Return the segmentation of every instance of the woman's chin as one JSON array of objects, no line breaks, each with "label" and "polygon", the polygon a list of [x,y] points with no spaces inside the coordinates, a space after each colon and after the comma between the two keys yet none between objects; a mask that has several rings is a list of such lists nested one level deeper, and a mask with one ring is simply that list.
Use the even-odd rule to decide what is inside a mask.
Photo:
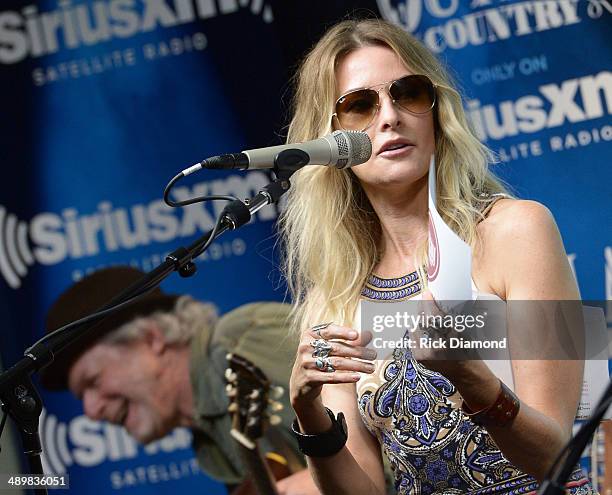
[{"label": "woman's chin", "polygon": [[422,181],[427,177],[428,168],[408,166],[406,164],[392,163],[384,166],[373,168],[366,173],[357,175],[365,189],[373,188],[377,189],[386,188],[390,190],[397,188],[409,188]]}]

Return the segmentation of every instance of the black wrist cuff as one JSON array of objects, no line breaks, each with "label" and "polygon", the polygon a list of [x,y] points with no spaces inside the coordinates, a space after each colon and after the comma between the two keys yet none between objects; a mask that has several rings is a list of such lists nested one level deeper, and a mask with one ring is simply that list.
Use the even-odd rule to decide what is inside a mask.
[{"label": "black wrist cuff", "polygon": [[329,457],[339,452],[345,446],[347,439],[347,429],[344,415],[341,411],[336,418],[331,410],[327,408],[325,408],[332,422],[331,428],[325,432],[313,435],[305,434],[300,431],[297,419],[294,419],[292,426],[293,433],[297,440],[299,448],[303,455],[311,457]]}]

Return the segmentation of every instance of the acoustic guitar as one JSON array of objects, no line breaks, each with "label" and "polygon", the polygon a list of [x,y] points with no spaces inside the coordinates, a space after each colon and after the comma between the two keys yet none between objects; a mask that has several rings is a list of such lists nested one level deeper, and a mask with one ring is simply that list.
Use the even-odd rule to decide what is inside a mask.
[{"label": "acoustic guitar", "polygon": [[236,354],[228,354],[228,368],[226,372],[227,385],[226,390],[230,403],[228,410],[232,419],[231,436],[236,440],[238,449],[251,477],[232,491],[230,495],[278,495],[275,481],[291,475],[286,459],[281,455],[270,453],[264,456],[257,445],[257,440],[263,436],[267,424],[274,425],[280,423],[280,417],[274,414],[282,409],[283,405],[274,400],[281,397],[284,390],[280,387],[272,387],[264,373],[250,361]]}]

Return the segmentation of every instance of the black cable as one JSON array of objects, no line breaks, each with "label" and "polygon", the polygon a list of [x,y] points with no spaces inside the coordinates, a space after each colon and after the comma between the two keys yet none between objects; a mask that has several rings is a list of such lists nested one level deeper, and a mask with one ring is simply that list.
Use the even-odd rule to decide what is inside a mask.
[{"label": "black cable", "polygon": [[176,182],[185,176],[183,172],[181,172],[172,178],[165,188],[163,197],[164,201],[167,205],[175,208],[189,205],[201,202],[218,200],[233,201],[239,199],[229,195],[216,195],[202,196],[176,202],[170,199],[170,193]]},{"label": "black cable", "polygon": [[[66,332],[76,327],[97,319],[101,318],[126,306],[155,289],[159,283],[143,287],[139,292],[128,299],[112,307],[91,314],[78,320],[72,322],[49,333],[33,344],[30,348],[46,342],[58,334]],[[214,227],[203,246],[197,248],[194,252],[193,258],[195,258],[203,253],[210,245],[214,239],[219,229],[224,218],[224,214],[222,212],[217,218]],[[196,198],[175,204],[178,206],[183,206],[187,204],[191,204],[207,198],[233,201],[237,199],[232,196],[204,196],[200,198]],[[182,173],[171,180],[164,192],[164,198],[168,193],[176,179],[181,177]]]},{"label": "black cable", "polygon": [[[126,306],[155,289],[158,283],[143,287],[139,292],[128,299],[118,304],[106,309],[91,314],[78,320],[72,322],[49,333],[41,338],[26,350],[26,354],[31,348],[44,343],[61,333],[67,332],[75,327],[80,326],[91,321],[101,318]],[[185,206],[199,202],[210,200],[219,200],[234,201],[238,200],[236,197],[227,195],[214,195],[198,197],[183,201],[177,202],[170,200],[169,195],[172,188],[177,181],[184,176],[183,172],[178,174],[169,182],[164,191],[164,200],[170,207],[178,207]],[[205,251],[210,245],[214,239],[219,229],[224,218],[224,214],[222,212],[217,218],[213,229],[202,247],[197,246],[193,258],[197,257]]]},{"label": "black cable", "polygon": [[224,218],[224,214],[222,212],[218,217],[212,230],[209,236],[206,241],[202,247],[198,247],[194,252],[193,258],[200,256],[210,245],[214,239],[219,229]]}]

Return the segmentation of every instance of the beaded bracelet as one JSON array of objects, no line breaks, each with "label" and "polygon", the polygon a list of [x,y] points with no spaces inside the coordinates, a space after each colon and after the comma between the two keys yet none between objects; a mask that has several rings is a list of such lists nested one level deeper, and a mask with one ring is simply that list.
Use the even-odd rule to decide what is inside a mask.
[{"label": "beaded bracelet", "polygon": [[520,402],[517,396],[500,380],[501,389],[499,394],[493,404],[479,411],[475,412],[470,409],[464,401],[462,405],[462,410],[470,419],[474,423],[481,426],[496,426],[503,427],[509,424],[518,414],[520,407]]}]

